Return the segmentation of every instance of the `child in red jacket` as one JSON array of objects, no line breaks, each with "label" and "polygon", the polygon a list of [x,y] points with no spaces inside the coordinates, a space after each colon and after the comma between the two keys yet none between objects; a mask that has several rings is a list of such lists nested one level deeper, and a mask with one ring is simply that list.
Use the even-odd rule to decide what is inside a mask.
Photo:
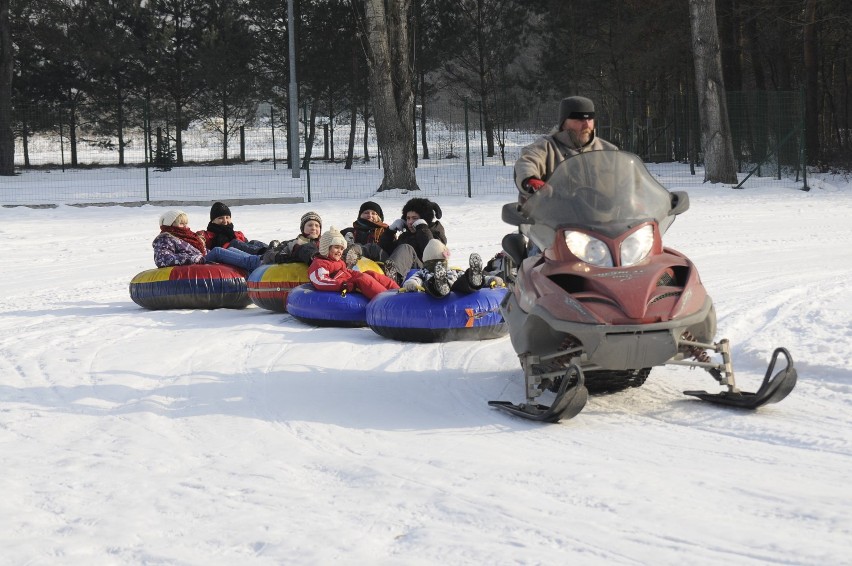
[{"label": "child in red jacket", "polygon": [[383,291],[399,289],[398,283],[384,275],[373,271],[360,272],[348,269],[342,258],[347,243],[344,237],[334,226],[327,231],[321,235],[319,243],[319,255],[314,258],[308,270],[309,280],[316,289],[322,291],[357,291],[371,299]]}]

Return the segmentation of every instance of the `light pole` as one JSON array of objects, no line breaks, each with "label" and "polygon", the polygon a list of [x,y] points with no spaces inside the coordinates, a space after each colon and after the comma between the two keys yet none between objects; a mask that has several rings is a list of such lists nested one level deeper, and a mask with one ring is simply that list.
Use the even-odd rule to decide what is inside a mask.
[{"label": "light pole", "polygon": [[290,75],[288,96],[290,108],[290,116],[288,132],[289,140],[289,151],[292,175],[292,178],[300,178],[298,122],[298,100],[296,74],[295,49],[295,33],[294,10],[293,5],[295,0],[288,0],[288,35],[289,57],[289,75]]}]

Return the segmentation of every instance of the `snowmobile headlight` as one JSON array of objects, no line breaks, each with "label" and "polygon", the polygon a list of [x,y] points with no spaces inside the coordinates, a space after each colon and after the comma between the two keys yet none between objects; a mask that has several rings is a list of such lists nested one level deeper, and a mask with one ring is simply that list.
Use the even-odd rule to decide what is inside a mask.
[{"label": "snowmobile headlight", "polygon": [[651,250],[654,242],[654,233],[652,225],[647,225],[632,234],[623,241],[621,245],[621,266],[631,266],[637,264],[647,257]]},{"label": "snowmobile headlight", "polygon": [[585,262],[600,267],[613,267],[613,262],[612,257],[608,248],[605,243],[584,233],[575,231],[566,231],[564,235],[566,244],[573,255]]}]

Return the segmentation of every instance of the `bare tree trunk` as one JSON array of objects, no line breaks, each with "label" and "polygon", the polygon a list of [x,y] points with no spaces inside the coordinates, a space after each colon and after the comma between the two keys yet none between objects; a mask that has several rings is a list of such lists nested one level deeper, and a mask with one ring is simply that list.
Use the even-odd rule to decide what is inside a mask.
[{"label": "bare tree trunk", "polygon": [[737,180],[735,164],[722,70],[715,6],[715,0],[690,0],[690,18],[692,34],[692,47],[694,59],[696,80],[696,90],[699,108],[702,148],[704,153],[705,171],[705,181],[736,184]]},{"label": "bare tree trunk", "polygon": [[302,169],[309,169],[310,162],[312,155],[312,151],[316,137],[316,124],[317,104],[312,102],[307,125],[306,126],[308,132],[306,141],[305,142],[305,153],[302,162]]},{"label": "bare tree trunk", "polygon": [[7,176],[14,175],[14,135],[12,127],[12,109],[11,105],[13,70],[13,56],[10,17],[10,0],[0,0],[0,175]]},{"label": "bare tree trunk", "polygon": [[183,165],[184,161],[183,152],[182,134],[183,112],[183,106],[179,100],[175,99],[175,146],[176,163],[179,165]]},{"label": "bare tree trunk", "polygon": [[[223,161],[228,161],[229,126],[229,119],[228,106],[223,101],[222,112],[223,125],[222,134],[222,157]],[[178,125],[176,129],[179,129],[179,125]]]},{"label": "bare tree trunk", "polygon": [[124,104],[121,96],[119,95],[117,103],[117,129],[118,143],[119,165],[123,166],[125,163],[125,156],[124,125]]},{"label": "bare tree trunk", "polygon": [[364,158],[364,162],[366,163],[370,161],[369,144],[369,122],[370,112],[369,103],[365,101],[364,106],[363,118],[364,126],[363,146]]},{"label": "bare tree trunk", "polygon": [[807,155],[810,162],[816,162],[819,158],[819,120],[820,116],[819,109],[819,70],[818,65],[816,11],[817,11],[818,0],[806,0],[804,10],[803,45],[803,61],[805,68],[805,104],[806,108],[805,115],[805,138]]},{"label": "bare tree trunk", "polygon": [[350,118],[348,142],[345,164],[345,169],[351,169],[354,161],[354,149],[357,119],[357,104],[353,101],[350,107]]},{"label": "bare tree trunk", "polygon": [[376,124],[376,133],[384,160],[384,176],[378,191],[393,189],[420,190],[416,180],[416,171],[412,129],[413,107],[412,72],[410,61],[408,34],[408,13],[410,9],[410,0],[396,0],[388,3],[386,13],[384,0],[365,0],[364,24],[367,40],[366,50],[369,70],[369,86]]},{"label": "bare tree trunk", "polygon": [[420,98],[421,102],[420,123],[422,154],[422,159],[428,160],[430,157],[427,133],[427,106],[426,99],[425,74],[421,70],[420,77]]}]

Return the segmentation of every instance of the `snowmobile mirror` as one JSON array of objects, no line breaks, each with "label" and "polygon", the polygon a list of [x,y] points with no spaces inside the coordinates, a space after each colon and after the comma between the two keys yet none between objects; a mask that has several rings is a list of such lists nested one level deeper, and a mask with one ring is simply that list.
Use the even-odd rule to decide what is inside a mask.
[{"label": "snowmobile mirror", "polygon": [[519,226],[523,224],[534,224],[534,220],[525,217],[520,211],[518,203],[506,203],[502,209],[502,219],[504,222],[513,226]]},{"label": "snowmobile mirror", "polygon": [[673,216],[681,214],[689,209],[689,196],[687,192],[683,191],[674,191],[670,193],[671,197],[671,209],[668,214],[669,216]]},{"label": "snowmobile mirror", "polygon": [[512,233],[504,236],[501,243],[504,251],[511,259],[515,266],[520,265],[523,260],[526,256],[526,241],[524,236],[519,233]]}]

